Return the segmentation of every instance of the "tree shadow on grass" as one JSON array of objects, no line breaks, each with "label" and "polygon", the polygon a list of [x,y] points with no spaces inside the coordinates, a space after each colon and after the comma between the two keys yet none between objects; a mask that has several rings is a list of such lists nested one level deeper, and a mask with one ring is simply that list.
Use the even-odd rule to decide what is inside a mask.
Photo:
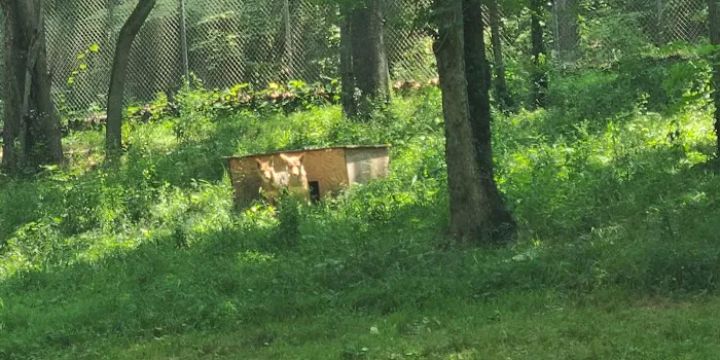
[{"label": "tree shadow on grass", "polygon": [[[434,245],[429,234],[414,234],[400,243],[394,241],[400,234],[396,231],[385,231],[388,222],[367,222],[360,228],[347,224],[347,218],[327,218],[316,213],[308,216],[303,225],[302,238],[296,246],[290,246],[278,240],[277,228],[239,224],[196,236],[196,242],[186,247],[172,235],[161,236],[129,251],[117,251],[95,261],[20,273],[0,283],[0,322],[5,335],[0,340],[0,354],[9,359],[22,359],[85,351],[112,338],[141,340],[196,331],[212,331],[241,327],[261,327],[265,323],[325,313],[329,310],[351,313],[355,311],[391,311],[404,303],[402,296],[415,296],[410,293],[398,294],[387,286],[411,275],[410,269],[387,271],[393,265],[418,267],[411,255],[419,248],[432,249]],[[421,206],[399,211],[417,215],[434,213],[434,209]]]},{"label": "tree shadow on grass", "polygon": [[125,159],[121,164],[110,167],[99,166],[88,169],[80,174],[50,173],[31,179],[2,179],[0,193],[0,246],[21,227],[48,217],[60,218],[64,235],[74,235],[99,227],[100,205],[108,199],[106,195],[110,190],[119,193],[125,191],[128,196],[122,207],[134,209],[129,217],[137,219],[150,209],[146,208],[154,203],[154,199],[137,199],[138,191],[144,191],[149,196],[154,196],[167,184],[191,191],[195,183],[205,181],[215,183],[222,181],[227,167],[223,157],[232,154],[245,133],[245,125],[240,121],[225,121],[217,124],[213,133],[198,141],[180,143],[169,151],[152,151],[132,143]]},{"label": "tree shadow on grass", "polygon": [[[576,246],[579,241],[591,242],[597,231],[620,224],[631,230],[625,234],[666,239],[683,238],[691,245],[698,239],[707,240],[718,232],[708,218],[720,216],[714,194],[719,178],[698,170],[679,165],[683,156],[675,149],[642,149],[622,159],[599,165],[586,164],[573,170],[570,178],[559,178],[552,172],[534,174],[533,182],[519,184],[510,193],[510,200],[523,199],[523,203],[515,210],[540,239],[555,239],[558,257],[533,261],[514,261],[514,249],[438,250],[446,209],[442,194],[419,203],[372,203],[370,193],[359,193],[345,203],[309,211],[301,224],[301,238],[296,246],[287,246],[277,240],[275,227],[248,226],[242,223],[196,235],[197,242],[186,244],[172,235],[160,236],[129,251],[116,251],[94,262],[18,274],[0,284],[0,322],[4,336],[0,337],[0,354],[12,360],[87,350],[112,338],[142,341],[167,335],[255,326],[329,312],[389,314],[403,307],[418,309],[440,305],[438,299],[459,299],[467,302],[509,289],[587,289],[585,268],[606,260],[611,255],[571,250],[557,239]],[[655,253],[655,261],[635,266],[641,271],[645,269],[671,269],[668,276],[720,275],[717,266],[704,265],[696,270],[681,270],[690,261],[703,259],[702,254],[690,256],[672,264],[673,251]],[[607,276],[620,283],[666,281],[667,276],[623,279],[619,265]],[[158,155],[137,166],[135,171],[164,160]],[[173,180],[176,186],[187,185],[191,178],[184,175]],[[643,253],[626,255],[629,264],[642,259]],[[218,148],[229,149],[233,140],[227,139]],[[684,284],[668,283],[670,289],[688,285],[687,278]],[[613,239],[627,245],[638,239]],[[213,174],[205,174],[207,181],[217,181]]]}]

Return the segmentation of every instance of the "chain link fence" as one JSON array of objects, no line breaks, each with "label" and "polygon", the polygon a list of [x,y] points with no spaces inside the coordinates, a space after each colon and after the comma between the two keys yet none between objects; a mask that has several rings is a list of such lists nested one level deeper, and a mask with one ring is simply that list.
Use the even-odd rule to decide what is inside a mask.
[{"label": "chain link fence", "polygon": [[[138,36],[132,48],[126,97],[131,101],[147,101],[161,91],[171,92],[181,85],[183,77],[192,74],[208,88],[224,88],[239,83],[250,83],[260,88],[271,82],[285,82],[295,79],[314,82],[337,77],[339,46],[338,14],[333,7],[319,5],[312,0],[158,0],[158,4]],[[107,89],[115,41],[124,22],[136,4],[137,0],[48,0],[46,7],[46,17],[49,60],[53,77],[54,93],[62,105],[72,109],[83,109],[94,104],[102,106]],[[434,70],[430,39],[414,29],[412,19],[418,8],[431,0],[392,0],[387,3],[387,42],[392,74],[395,79],[428,79],[434,76]]]},{"label": "chain link fence", "polygon": [[[707,0],[637,0],[617,1],[607,0],[603,1],[577,0],[554,0],[553,5],[550,9],[549,21],[551,49],[554,54],[553,59],[562,61],[567,59],[567,55],[579,47],[584,49],[584,53],[569,54],[569,59],[584,58],[606,59],[613,58],[619,52],[649,44],[660,46],[675,42],[683,42],[696,43],[707,38]],[[579,17],[581,21],[572,21]]]},{"label": "chain link fence", "polygon": [[[222,88],[245,82],[261,87],[271,82],[284,82],[295,79],[313,82],[337,77],[339,37],[337,12],[332,7],[322,6],[311,0],[158,0],[158,4],[136,40],[131,54],[126,97],[131,101],[148,101],[159,92],[172,92],[181,86],[183,77],[193,73],[208,88]],[[115,42],[121,27],[138,0],[45,0],[45,13],[49,66],[53,81],[53,92],[60,106],[78,110],[94,106],[104,107]],[[554,4],[575,3],[581,19],[577,31],[585,49],[612,52],[615,43],[626,37],[642,37],[657,45],[675,41],[697,42],[707,35],[707,13],[705,0],[643,0],[623,1],[555,0]],[[396,80],[426,80],[436,76],[430,38],[414,27],[413,22],[418,11],[428,6],[432,0],[388,0],[386,4],[387,44],[392,76]],[[527,9],[501,9],[502,38],[508,62],[513,61],[526,52],[528,15]],[[549,45],[555,56],[563,51],[561,47],[567,24],[555,7],[551,7],[548,16]],[[624,30],[619,35],[602,29],[613,26]],[[586,38],[588,32],[600,34],[599,38]],[[489,23],[487,10],[485,21]]]},{"label": "chain link fence", "polygon": [[707,0],[642,0],[634,2],[634,11],[640,13],[643,19],[643,26],[645,30],[651,32],[653,40],[658,44],[676,41],[685,41],[694,42],[706,37],[708,33],[707,26]]}]

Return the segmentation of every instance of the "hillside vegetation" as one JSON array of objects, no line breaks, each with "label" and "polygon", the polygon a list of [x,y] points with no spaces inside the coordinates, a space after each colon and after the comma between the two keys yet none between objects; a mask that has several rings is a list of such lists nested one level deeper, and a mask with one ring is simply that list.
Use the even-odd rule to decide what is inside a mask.
[{"label": "hillside vegetation", "polygon": [[[440,93],[430,88],[399,99],[367,123],[348,122],[338,106],[314,106],[288,114],[275,110],[239,111],[204,106],[214,95],[203,90],[186,90],[177,97],[179,116],[159,116],[146,124],[126,123],[127,152],[114,168],[103,165],[103,132],[91,130],[74,132],[64,140],[72,161],[67,168],[50,168],[31,178],[0,178],[0,359],[675,359],[708,359],[720,352],[717,293],[720,277],[719,177],[707,163],[713,150],[712,119],[706,98],[690,98],[674,107],[656,107],[656,97],[606,91],[623,83],[613,75],[590,72],[555,84],[552,110],[493,116],[498,183],[520,228],[513,246],[465,249],[446,246],[447,192]],[[314,206],[281,205],[277,209],[263,204],[235,211],[224,156],[312,146],[391,143],[393,175]]]}]

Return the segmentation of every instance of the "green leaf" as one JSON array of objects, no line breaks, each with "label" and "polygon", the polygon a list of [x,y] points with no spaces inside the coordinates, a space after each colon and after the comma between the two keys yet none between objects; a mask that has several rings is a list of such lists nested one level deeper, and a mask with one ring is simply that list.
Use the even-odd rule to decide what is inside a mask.
[{"label": "green leaf", "polygon": [[87,49],[91,52],[94,53],[98,53],[100,50],[100,45],[96,43],[94,43]]}]

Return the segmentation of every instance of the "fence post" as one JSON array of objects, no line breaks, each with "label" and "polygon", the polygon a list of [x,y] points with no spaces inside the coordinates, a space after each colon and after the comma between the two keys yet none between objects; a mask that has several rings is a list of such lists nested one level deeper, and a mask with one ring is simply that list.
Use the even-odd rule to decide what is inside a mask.
[{"label": "fence post", "polygon": [[190,73],[189,64],[189,55],[187,35],[187,15],[186,4],[185,0],[179,0],[180,12],[180,35],[181,47],[182,61],[184,80],[185,85],[189,85],[189,77]]}]

